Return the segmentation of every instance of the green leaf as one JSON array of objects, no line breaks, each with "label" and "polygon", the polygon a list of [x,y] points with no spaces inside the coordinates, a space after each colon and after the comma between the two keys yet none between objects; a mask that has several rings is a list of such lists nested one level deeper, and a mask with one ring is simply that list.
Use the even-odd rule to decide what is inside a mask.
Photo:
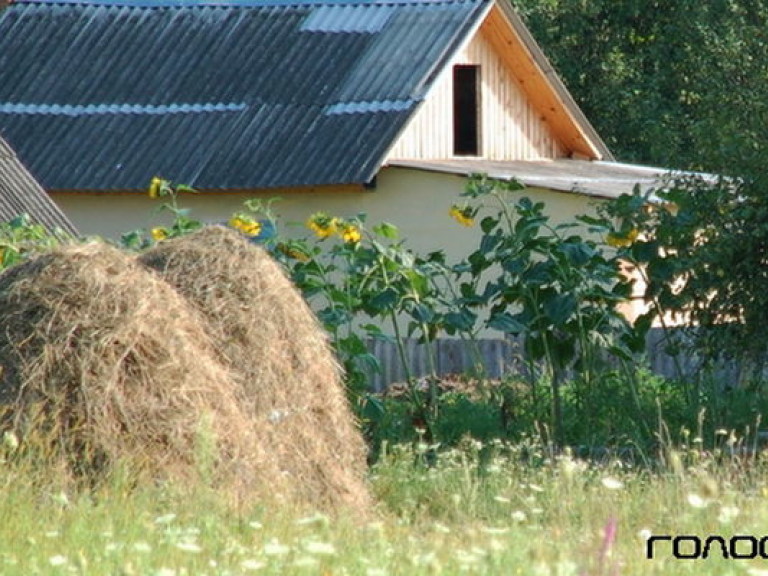
[{"label": "green leaf", "polygon": [[484,234],[488,234],[499,224],[499,219],[488,216],[481,220],[480,225],[481,230]]},{"label": "green leaf", "polygon": [[372,394],[367,393],[362,396],[361,401],[362,406],[360,412],[363,419],[367,421],[378,422],[386,415],[386,407],[383,401],[378,397]]},{"label": "green leaf", "polygon": [[369,298],[364,300],[363,306],[367,313],[372,316],[388,313],[396,307],[399,300],[399,295],[397,291],[390,287]]},{"label": "green leaf", "polygon": [[581,267],[588,263],[596,254],[596,250],[583,241],[563,243],[560,247],[561,251],[563,252],[571,265],[577,267]]},{"label": "green leaf", "polygon": [[578,304],[576,298],[571,294],[558,294],[548,299],[544,302],[542,307],[545,313],[553,325],[558,326],[566,324],[576,312]]},{"label": "green leaf", "polygon": [[396,240],[399,236],[399,229],[394,225],[387,222],[383,222],[379,224],[374,226],[373,229],[374,233],[378,234],[378,235],[391,240]]},{"label": "green leaf", "polygon": [[503,332],[515,335],[521,334],[527,330],[526,326],[517,321],[510,313],[501,313],[492,315],[487,324],[488,327]]},{"label": "green leaf", "polygon": [[459,312],[450,312],[445,315],[444,322],[446,330],[451,334],[455,331],[464,332],[469,332],[473,329],[478,315],[467,309],[464,309]]},{"label": "green leaf", "polygon": [[345,310],[337,308],[326,308],[318,312],[317,315],[320,320],[327,329],[332,332],[337,328],[347,323],[351,320],[349,313]]}]

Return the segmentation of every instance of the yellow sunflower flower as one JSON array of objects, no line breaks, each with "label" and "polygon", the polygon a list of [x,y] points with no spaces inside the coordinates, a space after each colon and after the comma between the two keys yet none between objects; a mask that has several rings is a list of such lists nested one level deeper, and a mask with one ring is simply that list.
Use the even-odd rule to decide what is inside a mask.
[{"label": "yellow sunflower flower", "polygon": [[259,235],[262,229],[262,225],[260,222],[256,221],[249,217],[242,215],[234,215],[228,222],[230,226],[248,236],[254,237]]},{"label": "yellow sunflower flower", "polygon": [[314,213],[307,221],[306,226],[313,231],[318,238],[323,239],[330,237],[337,233],[339,224],[339,220],[328,215],[322,212]]},{"label": "yellow sunflower flower", "polygon": [[151,229],[151,234],[152,238],[157,242],[164,240],[168,237],[168,231],[163,227],[156,227]]},{"label": "yellow sunflower flower", "polygon": [[258,236],[261,232],[262,225],[258,222],[250,221],[252,222],[247,222],[242,225],[240,229],[245,235],[249,236],[254,237]]},{"label": "yellow sunflower flower", "polygon": [[148,190],[148,194],[151,199],[155,199],[159,197],[163,183],[163,179],[156,176],[151,179],[150,185]]},{"label": "yellow sunflower flower", "polygon": [[453,205],[450,210],[449,214],[460,224],[467,227],[470,227],[474,225],[474,211],[470,206],[461,207],[457,205]]},{"label": "yellow sunflower flower", "polygon": [[616,233],[612,232],[607,235],[606,239],[606,243],[611,246],[616,248],[631,247],[637,239],[639,235],[639,231],[634,228],[625,233]]},{"label": "yellow sunflower flower", "polygon": [[290,258],[292,258],[301,262],[306,262],[310,260],[310,256],[303,251],[303,250],[282,242],[277,245],[277,249],[282,253]]},{"label": "yellow sunflower flower", "polygon": [[350,224],[346,224],[341,230],[340,235],[343,241],[348,244],[355,244],[359,243],[362,237],[360,230],[355,226]]}]

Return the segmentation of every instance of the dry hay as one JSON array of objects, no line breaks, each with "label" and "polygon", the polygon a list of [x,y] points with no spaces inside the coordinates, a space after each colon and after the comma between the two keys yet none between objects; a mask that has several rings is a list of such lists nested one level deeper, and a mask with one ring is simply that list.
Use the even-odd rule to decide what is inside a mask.
[{"label": "dry hay", "polygon": [[213,337],[222,359],[230,368],[238,384],[240,400],[252,416],[255,426],[266,433],[264,450],[274,457],[296,499],[320,508],[353,507],[361,511],[371,503],[365,483],[365,445],[347,403],[337,364],[329,348],[326,337],[314,315],[280,267],[264,250],[248,242],[238,233],[220,226],[211,226],[184,237],[161,243],[141,256],[140,261],[161,273],[164,278],[195,305],[208,321],[208,333]]},{"label": "dry hay", "polygon": [[[72,478],[97,478],[118,463],[134,472],[150,473],[153,478],[192,480],[200,478],[201,456],[209,458],[208,479],[223,487],[250,492],[254,478],[269,482],[269,466],[257,452],[255,439],[247,418],[236,399],[228,371],[219,362],[196,312],[176,291],[129,256],[103,243],[59,248],[0,274],[0,402],[6,406],[5,426],[13,426],[24,438],[44,440],[46,458],[72,473]],[[211,450],[209,455],[200,455],[206,443]]]}]

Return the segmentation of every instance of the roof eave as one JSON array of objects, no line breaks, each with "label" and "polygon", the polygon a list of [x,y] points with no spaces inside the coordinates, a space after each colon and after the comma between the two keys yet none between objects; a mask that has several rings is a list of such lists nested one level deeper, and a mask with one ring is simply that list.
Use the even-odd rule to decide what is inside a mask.
[{"label": "roof eave", "polygon": [[614,157],[605,143],[578,105],[519,15],[508,1],[502,0],[496,0],[495,5],[503,14],[542,76],[546,79],[554,97],[559,101],[573,129],[588,147],[587,154],[577,150],[575,156],[582,155],[594,160],[614,161]]}]

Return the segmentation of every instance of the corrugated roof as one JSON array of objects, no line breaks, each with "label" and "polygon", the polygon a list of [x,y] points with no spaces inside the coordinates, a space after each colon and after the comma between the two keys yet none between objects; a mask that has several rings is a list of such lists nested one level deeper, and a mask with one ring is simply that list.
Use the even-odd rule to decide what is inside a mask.
[{"label": "corrugated roof", "polygon": [[388,148],[424,96],[436,70],[446,62],[491,0],[284,1],[280,0],[132,0],[94,1],[19,1],[0,13],[0,131],[47,189],[143,189],[154,174],[206,189],[238,189],[360,183],[372,180]]},{"label": "corrugated roof", "polygon": [[32,220],[44,226],[51,232],[58,230],[77,236],[79,232],[21,163],[13,151],[4,140],[0,137],[0,222],[6,222],[23,214],[29,215]]},{"label": "corrugated roof", "polygon": [[603,198],[615,198],[623,194],[631,194],[636,184],[643,190],[663,188],[670,178],[683,174],[662,168],[634,165],[608,161],[595,161],[568,159],[533,161],[493,161],[467,158],[463,159],[424,161],[393,161],[390,166],[462,175],[483,174],[495,179],[508,181],[514,179],[529,187],[542,188],[566,192],[571,192]]}]

